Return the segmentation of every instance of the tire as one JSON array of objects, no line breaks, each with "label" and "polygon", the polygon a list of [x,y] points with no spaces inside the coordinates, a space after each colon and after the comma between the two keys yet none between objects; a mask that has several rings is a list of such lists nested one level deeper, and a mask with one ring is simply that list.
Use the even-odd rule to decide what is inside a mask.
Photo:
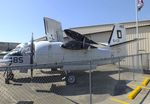
[{"label": "tire", "polygon": [[66,77],[66,83],[67,85],[71,85],[76,83],[76,78],[74,74],[70,73],[68,73]]},{"label": "tire", "polygon": [[14,75],[15,74],[11,73],[9,75],[9,80],[13,80],[14,79]]},{"label": "tire", "polygon": [[5,78],[5,84],[9,84],[10,83],[8,78]]}]

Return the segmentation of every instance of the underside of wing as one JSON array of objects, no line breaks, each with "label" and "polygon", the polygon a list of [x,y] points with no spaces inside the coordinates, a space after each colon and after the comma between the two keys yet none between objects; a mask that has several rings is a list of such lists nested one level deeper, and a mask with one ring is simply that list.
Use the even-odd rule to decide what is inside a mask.
[{"label": "underside of wing", "polygon": [[92,40],[91,40],[79,33],[71,30],[69,29],[67,29],[63,31],[66,33],[67,37],[68,36],[73,39],[73,40],[63,44],[62,46],[63,48],[75,50],[88,49],[88,47],[93,48],[97,48],[90,44],[98,44]]},{"label": "underside of wing", "polygon": [[73,41],[75,40],[71,41],[70,41],[66,43],[61,46],[62,47],[66,49],[76,50],[87,49],[90,47],[93,48],[97,48],[87,43],[82,44],[84,43],[83,42],[77,41]]},{"label": "underside of wing", "polygon": [[66,29],[66,30],[63,31],[67,34],[66,35],[77,41],[83,42],[84,41],[85,43],[94,44],[98,44],[92,40],[91,40],[79,33],[71,30],[70,29]]}]

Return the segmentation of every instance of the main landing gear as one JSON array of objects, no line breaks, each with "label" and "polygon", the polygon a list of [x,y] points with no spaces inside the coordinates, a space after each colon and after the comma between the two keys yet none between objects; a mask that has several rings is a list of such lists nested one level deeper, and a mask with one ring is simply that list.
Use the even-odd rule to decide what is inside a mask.
[{"label": "main landing gear", "polygon": [[70,72],[66,74],[66,79],[65,77],[66,83],[66,85],[71,85],[76,83],[76,76],[72,73]]},{"label": "main landing gear", "polygon": [[13,75],[12,71],[7,71],[4,73],[5,79],[5,84],[9,84],[11,79],[12,81],[14,78],[14,73]]}]

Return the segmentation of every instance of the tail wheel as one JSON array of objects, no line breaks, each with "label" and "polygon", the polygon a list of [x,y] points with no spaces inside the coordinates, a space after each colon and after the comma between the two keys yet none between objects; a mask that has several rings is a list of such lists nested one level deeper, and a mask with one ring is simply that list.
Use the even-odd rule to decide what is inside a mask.
[{"label": "tail wheel", "polygon": [[76,78],[74,74],[72,73],[68,73],[66,77],[66,83],[67,85],[74,84],[76,82]]}]

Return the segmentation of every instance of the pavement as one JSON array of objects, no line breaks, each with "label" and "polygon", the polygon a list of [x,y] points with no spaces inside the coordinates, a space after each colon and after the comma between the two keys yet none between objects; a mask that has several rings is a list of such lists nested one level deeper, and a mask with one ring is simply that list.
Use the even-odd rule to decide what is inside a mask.
[{"label": "pavement", "polygon": [[[15,75],[15,79],[8,85],[4,83],[3,72],[0,73],[0,104],[88,104],[89,102],[90,97],[89,90],[89,73],[87,72],[80,72],[76,73],[77,79],[77,83],[74,85],[65,85],[65,81],[61,81],[62,77],[60,74],[52,74],[47,70],[43,70],[47,72],[44,73],[39,70],[34,70],[34,77],[31,81],[30,76],[30,72],[26,73],[19,73],[19,71],[15,71],[14,73]],[[142,91],[137,95],[135,99],[131,100],[130,101],[127,97],[128,95],[138,84],[139,86],[145,77],[150,77],[150,75],[146,75],[141,73],[135,73],[134,78],[132,71],[127,69],[122,69],[120,75],[118,74],[118,70],[116,66],[112,65],[105,65],[107,66],[102,66],[97,68],[97,70],[93,71],[92,74],[92,100],[93,104],[149,104],[150,100],[149,88],[150,84],[147,87],[147,89],[142,89]]]},{"label": "pavement", "polygon": [[141,103],[145,104],[149,104],[150,102],[150,89],[149,91],[145,97],[145,100]]}]

